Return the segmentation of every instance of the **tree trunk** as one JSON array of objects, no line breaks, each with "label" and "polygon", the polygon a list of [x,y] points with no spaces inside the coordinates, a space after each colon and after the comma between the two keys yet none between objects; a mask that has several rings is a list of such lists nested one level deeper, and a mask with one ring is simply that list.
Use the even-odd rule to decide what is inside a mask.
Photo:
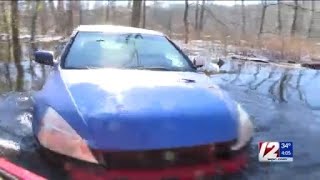
[{"label": "tree trunk", "polygon": [[71,35],[72,32],[74,27],[73,16],[73,5],[74,1],[69,1],[68,4],[68,17],[67,15],[68,19],[68,28],[67,35]]},{"label": "tree trunk", "polygon": [[110,0],[107,1],[106,12],[106,21],[108,24],[110,17]]},{"label": "tree trunk", "polygon": [[127,8],[130,9],[131,9],[131,6],[132,0],[128,0]]},{"label": "tree trunk", "polygon": [[294,9],[293,20],[291,28],[291,36],[294,36],[296,32],[297,28],[297,21],[296,23],[297,19],[298,4],[298,0],[294,0]]},{"label": "tree trunk", "polygon": [[308,38],[312,37],[311,36],[312,31],[312,27],[314,23],[315,9],[315,0],[312,0],[312,6],[311,4],[312,8],[311,6],[312,12],[311,17],[308,29]]},{"label": "tree trunk", "polygon": [[146,0],[143,0],[143,10],[142,8],[143,13],[142,26],[144,29],[146,26]]},{"label": "tree trunk", "polygon": [[[34,84],[32,83],[33,81],[35,76],[35,72],[34,69],[32,65],[32,56],[33,52],[35,52],[37,48],[36,46],[35,39],[36,31],[37,29],[36,25],[38,16],[38,13],[40,9],[41,1],[31,1],[32,3],[32,10],[31,27],[30,32],[31,36],[30,38],[31,48],[29,56],[30,61],[29,62],[29,67],[31,74],[31,84]],[[50,8],[52,8],[51,6],[51,2],[53,1],[49,1]]]},{"label": "tree trunk", "polygon": [[57,19],[58,19],[60,20],[55,23],[57,23],[56,25],[55,32],[58,34],[62,33],[63,29],[62,31],[62,27],[65,27],[66,23],[65,17],[64,2],[63,0],[60,1],[60,0],[56,3],[58,3],[57,6]]},{"label": "tree trunk", "polygon": [[[79,25],[80,23],[80,11],[81,1],[74,1],[72,6],[73,18],[73,27],[75,27]],[[79,18],[74,18],[77,17]]]},{"label": "tree trunk", "polygon": [[277,16],[278,14],[278,20],[277,18],[278,22],[278,34],[281,35],[282,33],[282,27],[281,12],[281,6],[280,2],[281,4],[280,0],[277,0],[278,11]]},{"label": "tree trunk", "polygon": [[132,12],[131,21],[131,26],[134,27],[139,27],[141,15],[141,0],[133,0]]},{"label": "tree trunk", "polygon": [[45,1],[41,1],[42,7],[40,17],[40,21],[41,33],[42,35],[46,34],[48,30],[47,23],[48,16],[47,11],[47,5],[46,7],[47,3],[46,5],[47,2]]},{"label": "tree trunk", "polygon": [[242,38],[243,40],[246,35],[246,22],[245,9],[244,0],[242,0],[241,10],[242,18],[242,29],[241,36],[242,34]]},{"label": "tree trunk", "polygon": [[19,38],[19,16],[18,1],[11,1],[11,24],[12,34],[13,52],[14,61],[17,69],[17,73],[16,90],[19,91],[23,90],[24,85],[23,81],[24,79],[24,75],[23,68],[20,62],[21,62],[21,48]]},{"label": "tree trunk", "polygon": [[115,0],[112,0],[111,2],[110,9],[110,13],[112,16],[111,15],[111,20],[110,21],[112,22],[116,22],[117,21],[116,17],[117,19],[117,13],[116,9]]},{"label": "tree trunk", "polygon": [[197,0],[196,3],[195,18],[195,29],[197,33],[199,29],[198,19],[199,21],[199,0]]},{"label": "tree trunk", "polygon": [[168,25],[167,30],[169,31],[167,33],[170,38],[171,38],[172,34],[172,22],[173,14],[172,10],[169,10],[169,14]]},{"label": "tree trunk", "polygon": [[79,4],[79,24],[82,25],[83,23],[83,6],[81,1]]},{"label": "tree trunk", "polygon": [[[7,50],[7,55],[6,60],[7,58],[7,63],[5,65],[6,70],[5,77],[8,83],[9,89],[12,90],[13,90],[13,84],[11,78],[10,68],[9,65],[11,62],[11,41],[9,37],[7,39],[7,47],[6,52]],[[8,20],[8,13],[5,6],[6,6],[4,1],[1,2],[2,19],[3,21],[5,34],[9,35],[10,34],[10,30]]]},{"label": "tree trunk", "polygon": [[59,3],[57,5],[57,9],[62,12],[66,11],[65,10],[65,0],[61,0],[60,2],[60,0],[56,3]]},{"label": "tree trunk", "polygon": [[188,13],[189,7],[188,0],[185,0],[185,7],[184,16],[183,20],[185,29],[185,39],[184,37],[185,41],[183,41],[187,44],[189,40],[189,26],[188,17]]},{"label": "tree trunk", "polygon": [[158,15],[158,10],[160,5],[159,0],[154,0],[153,3],[153,15],[152,13],[153,17],[157,17]]},{"label": "tree trunk", "polygon": [[205,4],[205,0],[202,0],[202,6],[201,4],[200,14],[199,27],[199,31],[202,32],[203,31],[204,23],[204,16]]},{"label": "tree trunk", "polygon": [[33,1],[33,12],[31,22],[31,30],[30,35],[31,33],[30,42],[31,40],[33,50],[35,50],[34,43],[36,32],[36,24],[38,16],[38,14],[40,7],[41,1]]},{"label": "tree trunk", "polygon": [[[57,28],[59,19],[58,14],[57,14],[55,6],[53,0],[49,0],[49,5],[51,13],[54,17],[54,20],[55,28]],[[42,3],[39,3],[39,7],[40,5]]]},{"label": "tree trunk", "polygon": [[278,23],[278,34],[281,39],[281,61],[284,57],[284,37],[282,35],[282,27],[281,12],[281,4],[280,0],[277,0],[278,11],[277,15],[279,16],[277,17]]},{"label": "tree trunk", "polygon": [[[38,16],[39,8],[40,10],[41,1],[32,1],[33,12],[31,22],[31,28],[30,32],[31,36],[30,38],[31,48],[31,54],[37,49],[35,41],[36,29],[36,24]],[[32,78],[35,74],[32,64],[32,54],[31,56],[30,54],[30,58],[29,69],[30,67]],[[33,81],[33,78],[32,79]]]},{"label": "tree trunk", "polygon": [[8,35],[7,40],[7,59],[10,64],[11,60],[11,56],[12,54],[11,50],[12,46],[11,41],[9,37],[10,33],[10,29],[8,17],[8,13],[6,9],[5,4],[7,2],[2,1],[1,4],[2,18],[4,26],[4,30],[7,35]]},{"label": "tree trunk", "polygon": [[11,1],[11,21],[12,35],[12,39],[14,54],[14,60],[15,64],[20,64],[21,54],[21,50],[19,36],[19,17],[18,2],[16,1]]},{"label": "tree trunk", "polygon": [[260,22],[260,26],[258,36],[259,42],[260,40],[261,36],[264,30],[264,27],[265,15],[267,7],[266,0],[262,0],[262,13]]}]

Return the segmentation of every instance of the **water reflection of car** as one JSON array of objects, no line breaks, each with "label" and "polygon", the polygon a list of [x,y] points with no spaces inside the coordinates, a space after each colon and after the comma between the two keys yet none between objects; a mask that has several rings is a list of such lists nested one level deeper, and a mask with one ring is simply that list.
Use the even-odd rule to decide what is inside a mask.
[{"label": "water reflection of car", "polygon": [[168,38],[160,32],[130,27],[99,25],[80,26],[76,29],[59,57],[55,61],[51,52],[45,51],[37,51],[34,56],[37,62],[48,65],[53,66],[53,70],[50,74],[43,88],[34,95],[34,111],[33,132],[41,148],[41,152],[52,159],[68,165],[70,173],[75,179],[82,179],[101,176],[118,177],[133,177],[139,179],[170,178],[175,177],[192,178],[197,176],[236,172],[246,166],[246,149],[251,138],[253,128],[247,113],[220,88],[210,83],[207,76],[197,68],[201,62],[196,65]]}]

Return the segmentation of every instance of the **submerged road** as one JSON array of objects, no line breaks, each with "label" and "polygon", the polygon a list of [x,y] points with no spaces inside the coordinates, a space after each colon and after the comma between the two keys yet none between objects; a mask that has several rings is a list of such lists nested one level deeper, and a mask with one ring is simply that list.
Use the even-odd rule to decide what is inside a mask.
[{"label": "submerged road", "polygon": [[[227,61],[222,69],[230,73],[216,75],[212,76],[211,80],[218,84],[224,89],[229,92],[231,96],[241,103],[252,117],[256,128],[254,138],[251,145],[250,164],[247,170],[246,170],[235,179],[265,180],[274,179],[302,179],[315,180],[320,179],[320,156],[318,149],[320,141],[320,71],[302,68],[291,68],[282,66],[259,63],[236,61]],[[32,118],[31,97],[33,91],[29,90],[22,92],[7,92],[3,87],[0,91],[0,155],[5,156],[14,162],[38,174],[50,179],[62,179],[65,177],[39,157],[32,135],[31,124]],[[294,161],[291,163],[262,163],[258,162],[258,141],[292,141],[294,145]],[[35,78],[35,80],[26,80],[25,86],[29,86],[31,90],[39,80]],[[8,86],[4,76],[0,75],[0,87]],[[39,69],[38,74],[42,74]]]}]

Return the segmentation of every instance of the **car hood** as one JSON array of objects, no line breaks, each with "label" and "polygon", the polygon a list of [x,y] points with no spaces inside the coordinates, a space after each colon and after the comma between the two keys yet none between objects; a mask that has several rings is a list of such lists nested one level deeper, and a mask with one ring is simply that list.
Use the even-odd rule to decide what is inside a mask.
[{"label": "car hood", "polygon": [[233,102],[224,91],[210,83],[208,77],[202,74],[191,72],[178,72],[135,70],[96,69],[92,70],[65,70],[61,71],[61,76],[72,99],[85,122],[93,138],[90,144],[94,149],[113,150],[134,150],[168,148],[190,146],[233,140],[237,137],[237,113]]}]

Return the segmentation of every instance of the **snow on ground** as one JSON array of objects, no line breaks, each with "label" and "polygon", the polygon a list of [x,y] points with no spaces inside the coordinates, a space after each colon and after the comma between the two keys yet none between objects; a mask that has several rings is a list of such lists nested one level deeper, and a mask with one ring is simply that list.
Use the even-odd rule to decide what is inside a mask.
[{"label": "snow on ground", "polygon": [[[59,36],[45,35],[36,35],[35,37],[35,41],[38,42],[48,42],[57,41],[63,39],[63,36]],[[19,38],[20,39],[23,41],[29,41],[31,37],[31,35],[27,34],[23,35],[20,35]],[[2,33],[1,35],[0,33],[0,41],[6,41],[11,37],[7,34]]]}]

